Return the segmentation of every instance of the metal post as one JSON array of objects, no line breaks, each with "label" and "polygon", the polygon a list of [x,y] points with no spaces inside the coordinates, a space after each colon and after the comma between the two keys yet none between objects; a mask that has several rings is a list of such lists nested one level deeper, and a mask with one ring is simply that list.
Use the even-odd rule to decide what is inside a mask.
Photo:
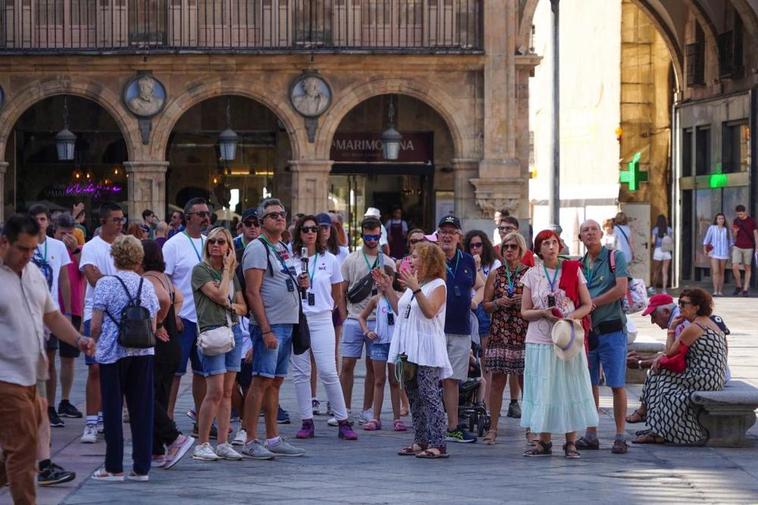
[{"label": "metal post", "polygon": [[553,75],[552,98],[553,119],[551,140],[552,146],[552,155],[551,180],[549,198],[549,212],[551,224],[560,225],[560,70],[559,61],[560,57],[559,24],[559,0],[551,0],[552,22],[552,67]]}]

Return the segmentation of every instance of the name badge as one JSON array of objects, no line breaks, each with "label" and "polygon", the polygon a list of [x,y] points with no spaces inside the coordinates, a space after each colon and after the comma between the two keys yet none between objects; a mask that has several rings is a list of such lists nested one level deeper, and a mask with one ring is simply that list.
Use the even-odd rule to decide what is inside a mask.
[{"label": "name badge", "polygon": [[307,295],[307,302],[309,306],[314,306],[315,304],[315,297],[314,293],[310,292]]},{"label": "name badge", "polygon": [[395,324],[394,318],[394,314],[391,312],[390,311],[387,315],[387,324],[391,326]]},{"label": "name badge", "polygon": [[295,288],[294,283],[291,278],[287,278],[285,281],[288,292],[294,292]]}]

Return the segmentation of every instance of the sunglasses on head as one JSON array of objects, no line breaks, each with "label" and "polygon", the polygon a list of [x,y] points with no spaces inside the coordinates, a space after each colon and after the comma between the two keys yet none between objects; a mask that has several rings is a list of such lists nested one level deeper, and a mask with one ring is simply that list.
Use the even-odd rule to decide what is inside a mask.
[{"label": "sunglasses on head", "polygon": [[263,217],[263,219],[269,218],[276,219],[286,219],[287,215],[286,211],[273,211],[275,212],[266,213]]},{"label": "sunglasses on head", "polygon": [[220,245],[224,245],[227,243],[225,239],[208,239],[207,241],[210,245],[214,245],[216,244]]},{"label": "sunglasses on head", "polygon": [[318,233],[320,227],[316,226],[304,226],[301,228],[301,232],[306,233]]},{"label": "sunglasses on head", "polygon": [[379,241],[381,237],[381,234],[374,235],[370,235],[364,234],[363,237],[364,241]]},{"label": "sunglasses on head", "polygon": [[247,220],[243,221],[243,225],[247,227],[258,227],[259,225],[258,221],[256,220],[254,220],[250,219],[252,220]]}]

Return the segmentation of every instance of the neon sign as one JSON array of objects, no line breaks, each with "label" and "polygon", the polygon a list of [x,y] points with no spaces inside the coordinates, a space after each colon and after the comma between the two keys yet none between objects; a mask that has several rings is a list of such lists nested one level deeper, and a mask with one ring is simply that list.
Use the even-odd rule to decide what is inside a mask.
[{"label": "neon sign", "polygon": [[122,192],[122,186],[117,184],[100,184],[91,182],[81,183],[71,183],[66,187],[65,194],[67,196],[89,196],[95,198],[99,198],[107,194],[116,194]]}]

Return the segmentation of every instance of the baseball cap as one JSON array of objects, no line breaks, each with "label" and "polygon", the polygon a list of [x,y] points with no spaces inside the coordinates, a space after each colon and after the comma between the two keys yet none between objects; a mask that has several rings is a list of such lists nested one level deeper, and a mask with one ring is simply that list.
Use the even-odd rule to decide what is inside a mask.
[{"label": "baseball cap", "polygon": [[452,215],[444,216],[440,221],[438,225],[440,228],[444,225],[451,225],[460,230],[461,226],[460,220],[456,217]]},{"label": "baseball cap", "polygon": [[364,215],[364,217],[374,217],[378,219],[381,218],[381,213],[379,209],[373,207],[369,207],[366,211]]},{"label": "baseball cap", "polygon": [[649,299],[647,308],[643,311],[642,316],[647,316],[653,313],[658,307],[673,304],[673,297],[668,294],[656,294]]},{"label": "baseball cap", "polygon": [[325,213],[320,213],[315,216],[316,218],[317,223],[320,227],[322,225],[325,226],[331,226],[332,223],[330,214]]},{"label": "baseball cap", "polygon": [[55,219],[55,226],[61,228],[74,228],[76,225],[75,221],[72,216],[68,213],[62,213]]},{"label": "baseball cap", "polygon": [[242,219],[243,221],[250,218],[258,219],[257,213],[257,209],[255,208],[248,208],[243,212]]}]

